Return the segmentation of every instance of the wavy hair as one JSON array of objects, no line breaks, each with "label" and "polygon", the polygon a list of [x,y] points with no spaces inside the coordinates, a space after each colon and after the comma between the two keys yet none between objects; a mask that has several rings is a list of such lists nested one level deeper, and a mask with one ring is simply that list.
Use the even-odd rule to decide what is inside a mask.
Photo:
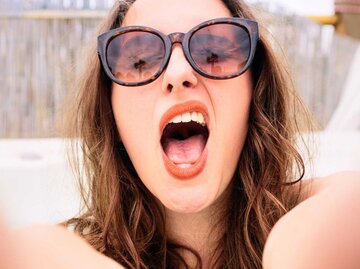
[{"label": "wavy hair", "polygon": [[[190,268],[181,254],[185,251],[191,253],[197,259],[197,268],[202,268],[202,262],[199,254],[191,248],[175,241],[166,234],[164,208],[147,189],[139,178],[119,137],[111,106],[111,82],[103,72],[94,45],[89,52],[88,61],[77,89],[77,95],[68,122],[69,136],[73,138],[71,161],[77,173],[84,207],[80,216],[68,220],[65,225],[70,226],[100,252],[114,259],[127,268],[135,269],[156,268]],[[251,70],[254,88],[251,102],[248,134],[233,178],[226,191],[226,197],[217,226],[223,231],[217,243],[211,262],[211,268],[246,269],[262,269],[262,254],[267,237],[274,224],[300,201],[301,181],[305,169],[303,160],[296,148],[295,141],[299,132],[297,116],[303,109],[302,103],[295,93],[287,71],[274,53],[267,40],[265,30],[261,27],[261,36]],[[101,27],[101,33],[120,26],[127,11],[134,0],[118,0]],[[255,19],[250,9],[242,0],[222,0],[234,16]]]}]

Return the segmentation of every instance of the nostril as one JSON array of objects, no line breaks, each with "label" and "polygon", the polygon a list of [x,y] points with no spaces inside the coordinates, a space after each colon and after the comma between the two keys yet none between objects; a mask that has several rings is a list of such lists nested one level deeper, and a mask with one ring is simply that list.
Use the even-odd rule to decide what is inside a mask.
[{"label": "nostril", "polygon": [[182,83],[184,87],[191,87],[191,83],[189,81],[185,81]]},{"label": "nostril", "polygon": [[171,92],[173,88],[173,85],[169,84],[168,83],[167,89],[170,93]]}]

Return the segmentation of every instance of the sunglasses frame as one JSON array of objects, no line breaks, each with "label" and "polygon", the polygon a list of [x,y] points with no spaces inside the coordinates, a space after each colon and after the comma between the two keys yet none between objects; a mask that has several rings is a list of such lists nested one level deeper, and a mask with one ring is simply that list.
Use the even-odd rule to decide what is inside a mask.
[{"label": "sunglasses frame", "polygon": [[[254,57],[258,40],[260,40],[258,23],[254,21],[243,18],[231,17],[229,18],[219,18],[206,21],[194,27],[186,33],[176,32],[167,35],[153,28],[141,26],[126,26],[113,29],[98,36],[98,55],[103,68],[108,77],[114,82],[120,85],[127,86],[139,86],[147,84],[157,79],[168,65],[172,50],[172,46],[176,43],[181,43],[185,57],[194,70],[204,77],[220,80],[223,79],[228,79],[236,77],[242,74],[250,67]],[[190,39],[194,33],[202,28],[216,24],[231,24],[239,26],[246,30],[248,32],[250,41],[250,52],[245,66],[239,71],[230,75],[218,76],[214,76],[204,72],[200,69],[192,58],[189,48],[189,43]],[[110,70],[106,57],[107,50],[108,46],[113,39],[122,34],[135,31],[148,32],[159,36],[164,44],[165,49],[165,53],[163,61],[157,72],[148,79],[137,82],[125,82],[117,79]]]}]

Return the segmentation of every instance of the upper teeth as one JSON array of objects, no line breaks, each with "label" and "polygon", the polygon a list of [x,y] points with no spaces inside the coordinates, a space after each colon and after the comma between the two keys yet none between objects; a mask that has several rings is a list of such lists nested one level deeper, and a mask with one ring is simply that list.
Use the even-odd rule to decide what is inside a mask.
[{"label": "upper teeth", "polygon": [[202,125],[202,126],[206,126],[206,124],[205,119],[202,113],[198,112],[187,112],[180,115],[175,116],[174,118],[169,121],[169,123],[173,123],[188,122],[193,121],[198,123]]}]

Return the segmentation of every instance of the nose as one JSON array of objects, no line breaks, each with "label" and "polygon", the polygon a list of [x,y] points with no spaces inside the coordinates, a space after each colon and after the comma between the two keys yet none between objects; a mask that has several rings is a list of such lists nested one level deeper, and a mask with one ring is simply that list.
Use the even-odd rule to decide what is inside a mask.
[{"label": "nose", "polygon": [[185,57],[184,53],[180,44],[174,44],[167,68],[164,71],[162,85],[162,89],[164,93],[168,93],[180,90],[188,89],[193,88],[197,85],[198,79],[194,72],[195,71],[188,62]]}]

